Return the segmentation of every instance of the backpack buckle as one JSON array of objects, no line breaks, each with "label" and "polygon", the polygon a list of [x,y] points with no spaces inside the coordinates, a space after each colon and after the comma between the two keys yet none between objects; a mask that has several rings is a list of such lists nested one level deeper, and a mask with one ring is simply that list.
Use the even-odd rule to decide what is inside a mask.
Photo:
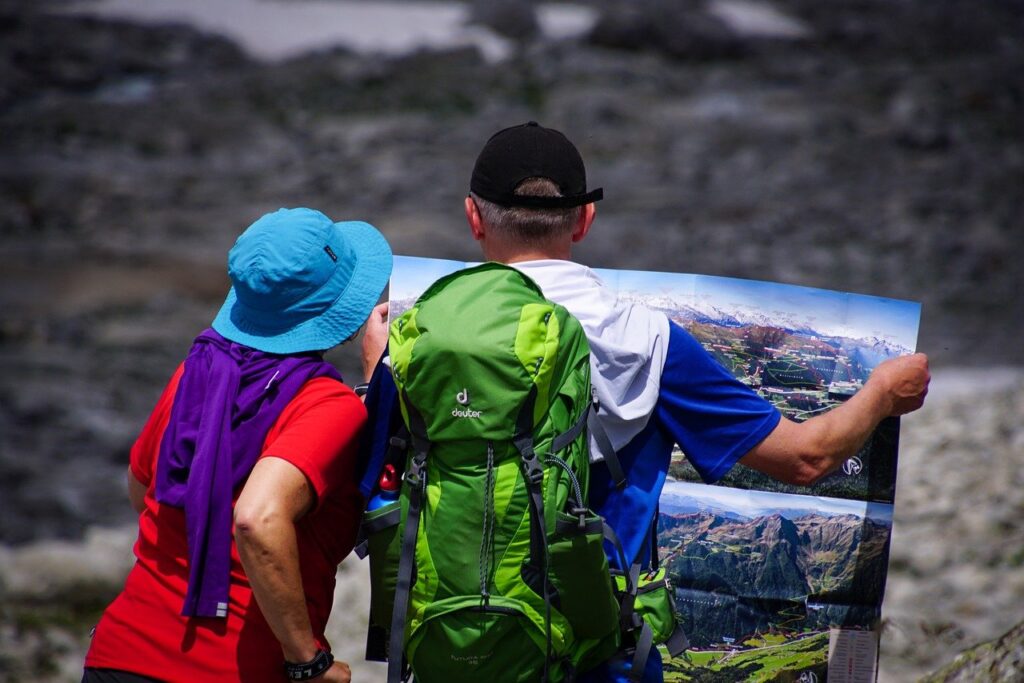
[{"label": "backpack buckle", "polygon": [[530,446],[525,446],[520,449],[523,470],[526,480],[533,485],[538,485],[542,483],[543,479],[543,468],[541,467],[535,452]]},{"label": "backpack buckle", "polygon": [[571,514],[578,517],[578,527],[581,532],[585,530],[586,524],[586,516],[589,511],[587,508],[579,507],[575,507],[571,510]]},{"label": "backpack buckle", "polygon": [[421,484],[423,477],[422,477],[425,466],[426,453],[417,453],[411,460],[409,469],[404,478],[415,488]]}]

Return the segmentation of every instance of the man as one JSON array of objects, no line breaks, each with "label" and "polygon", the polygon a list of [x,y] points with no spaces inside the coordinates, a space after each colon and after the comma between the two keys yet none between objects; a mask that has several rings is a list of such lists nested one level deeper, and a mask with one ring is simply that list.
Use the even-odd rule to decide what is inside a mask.
[{"label": "man", "polygon": [[[480,243],[485,260],[510,264],[535,280],[548,298],[564,306],[581,321],[591,346],[592,382],[601,407],[591,422],[592,460],[601,461],[610,449],[614,451],[626,477],[625,487],[615,487],[608,467],[594,465],[591,477],[591,504],[617,532],[629,560],[649,561],[649,531],[674,444],[678,443],[702,478],[709,483],[719,479],[738,462],[789,483],[808,485],[839,466],[858,450],[882,418],[914,411],[923,404],[929,379],[926,357],[921,353],[880,363],[859,393],[838,408],[802,423],[791,422],[724,369],[688,333],[661,314],[635,304],[619,303],[590,269],[571,261],[572,245],[584,239],[592,227],[601,190],[587,191],[584,163],[574,145],[562,134],[532,122],[497,132],[485,145],[474,166],[465,212],[473,238]],[[589,681],[625,680],[629,661],[612,661],[583,677]],[[661,658],[654,648],[647,661],[644,681],[661,681]]]},{"label": "man", "polygon": [[96,628],[85,663],[84,683],[136,683],[149,681],[284,682],[290,679],[348,683],[349,666],[333,660],[323,633],[331,607],[337,565],[352,549],[363,502],[355,486],[357,439],[367,417],[363,405],[321,353],[355,335],[374,308],[391,272],[391,251],[382,235],[365,222],[335,223],[320,212],[307,209],[283,209],[259,218],[237,241],[229,255],[230,292],[211,328],[200,334],[183,364],[177,369],[130,453],[129,494],[140,520],[135,563],[122,592],[107,609]]}]

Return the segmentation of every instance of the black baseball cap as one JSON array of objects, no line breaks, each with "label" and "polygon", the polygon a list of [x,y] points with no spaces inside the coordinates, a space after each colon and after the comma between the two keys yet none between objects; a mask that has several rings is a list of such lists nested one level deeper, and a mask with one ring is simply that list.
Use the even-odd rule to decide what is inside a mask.
[{"label": "black baseball cap", "polygon": [[[475,195],[499,205],[508,207],[549,208],[569,208],[584,205],[604,198],[601,187],[587,193],[584,163],[576,147],[559,131],[543,127],[534,121],[523,124],[503,129],[489,139],[478,156],[472,174],[470,188]],[[549,179],[558,186],[563,197],[544,197],[517,195],[514,190],[523,181],[534,176]]]}]

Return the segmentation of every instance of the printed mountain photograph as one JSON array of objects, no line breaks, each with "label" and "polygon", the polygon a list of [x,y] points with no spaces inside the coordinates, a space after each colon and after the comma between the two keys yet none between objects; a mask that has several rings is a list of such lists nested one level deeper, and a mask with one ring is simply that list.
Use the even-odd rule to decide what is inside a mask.
[{"label": "printed mountain photograph", "polygon": [[[888,358],[914,351],[921,306],[912,302],[767,282],[677,273],[595,269],[598,276],[625,302],[635,302],[660,311],[685,329],[729,371],[773,404],[788,417],[798,422],[830,409],[850,398],[866,381],[874,367]],[[809,488],[786,484],[739,464],[717,483],[728,487],[892,503],[894,499],[899,433],[899,418],[885,419],[857,453],[843,467]],[[391,285],[389,314],[392,320],[407,310],[434,280],[475,262],[396,256]],[[702,482],[679,448],[673,454],[669,475],[680,481]]]},{"label": "printed mountain photograph", "polygon": [[[644,279],[658,278],[657,290],[647,282],[625,282],[636,273],[621,273],[619,296],[661,311],[684,328],[733,375],[776,406],[782,414],[798,422],[834,408],[854,395],[863,385],[876,365],[891,357],[914,351],[920,307],[910,302],[764,282],[704,276],[646,273]],[[731,487],[891,503],[894,499],[899,437],[898,417],[883,421],[863,446],[843,467],[809,488],[785,484],[741,465],[733,468],[718,484]],[[673,456],[670,475],[677,480],[695,482],[702,481],[678,448]]]},{"label": "printed mountain photograph", "polygon": [[892,509],[890,505],[742,490],[670,481],[662,494],[657,533],[660,557],[674,587],[677,615],[689,639],[691,648],[682,656],[666,662],[666,681],[798,680],[800,673],[811,672],[824,681],[832,628],[876,630],[887,568]]}]

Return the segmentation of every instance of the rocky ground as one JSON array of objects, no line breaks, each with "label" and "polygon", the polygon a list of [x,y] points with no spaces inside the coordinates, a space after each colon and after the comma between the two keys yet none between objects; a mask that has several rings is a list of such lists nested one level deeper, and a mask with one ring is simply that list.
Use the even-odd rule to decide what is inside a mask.
[{"label": "rocky ground", "polygon": [[[473,159],[484,138],[500,127],[532,118],[570,133],[586,156],[591,184],[606,188],[598,223],[578,255],[594,265],[751,277],[924,301],[920,345],[939,367],[1024,365],[1024,268],[1024,5],[1018,0],[927,2],[778,0],[771,4],[734,0],[593,2],[597,23],[581,38],[545,39],[518,8],[506,15],[478,2],[472,15],[501,29],[511,48],[503,62],[469,47],[384,57],[338,48],[264,62],[228,40],[184,25],[150,25],[62,14],[80,1],[0,2],[0,512],[3,578],[0,672],[35,662],[56,672],[76,669],[81,635],[127,563],[130,515],[118,491],[132,438],[192,336],[208,323],[225,293],[224,255],[237,234],[262,212],[296,204],[318,207],[336,218],[361,218],[380,226],[399,253],[458,258],[477,256],[459,213]],[[952,382],[966,389],[933,399],[933,416],[907,420],[889,595],[883,669],[895,682],[933,668],[973,641],[996,636],[1020,619],[1020,544],[1021,384],[1000,384],[985,372]],[[356,366],[350,349],[332,358],[351,376]]]},{"label": "rocky ground", "polygon": [[927,406],[903,420],[889,574],[883,608],[881,678],[894,683],[910,681],[951,661],[962,649],[1000,636],[1024,619],[1024,381],[1024,373],[1019,370],[938,370]]}]

